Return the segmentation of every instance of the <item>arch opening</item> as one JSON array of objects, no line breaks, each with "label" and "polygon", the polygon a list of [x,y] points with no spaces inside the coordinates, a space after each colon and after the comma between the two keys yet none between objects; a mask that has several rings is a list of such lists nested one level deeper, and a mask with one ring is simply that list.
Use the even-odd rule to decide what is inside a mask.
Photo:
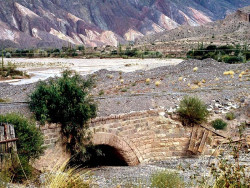
[{"label": "arch opening", "polygon": [[87,149],[87,150],[89,157],[87,161],[86,161],[84,165],[92,168],[96,167],[105,166],[128,166],[128,165],[125,159],[122,155],[119,150],[111,146],[103,144],[99,145],[97,145],[91,148]]},{"label": "arch opening", "polygon": [[[121,159],[126,162],[126,165],[130,166],[134,166],[139,164],[140,163],[139,158],[137,155],[136,149],[132,143],[127,139],[126,141],[121,137],[118,136],[114,134],[101,132],[93,134],[92,143],[95,146],[99,146],[106,151],[105,153],[108,155],[113,154],[109,157],[114,159],[113,155],[117,159]],[[106,146],[108,146],[114,149],[111,149]],[[110,152],[106,152],[108,151],[110,151]]]}]

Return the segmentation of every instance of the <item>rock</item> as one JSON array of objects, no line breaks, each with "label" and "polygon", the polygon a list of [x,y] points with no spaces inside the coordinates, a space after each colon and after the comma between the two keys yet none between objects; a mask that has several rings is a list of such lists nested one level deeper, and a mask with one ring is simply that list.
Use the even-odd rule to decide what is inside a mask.
[{"label": "rock", "polygon": [[218,110],[213,111],[216,113],[214,114],[220,114],[220,111]]},{"label": "rock", "polygon": [[174,111],[174,110],[171,106],[170,109],[167,110],[168,113],[173,113]]},{"label": "rock", "polygon": [[228,113],[228,111],[222,110],[221,113],[224,114]]},{"label": "rock", "polygon": [[223,109],[228,111],[232,108],[228,107],[224,107],[225,108]]},{"label": "rock", "polygon": [[241,98],[240,101],[242,103],[246,102],[245,101],[245,98]]},{"label": "rock", "polygon": [[222,105],[218,103],[215,103],[215,107],[220,108],[222,108]]},{"label": "rock", "polygon": [[211,112],[214,110],[211,108],[207,108],[208,111]]},{"label": "rock", "polygon": [[240,107],[236,104],[233,104],[231,107],[234,109],[238,109]]}]

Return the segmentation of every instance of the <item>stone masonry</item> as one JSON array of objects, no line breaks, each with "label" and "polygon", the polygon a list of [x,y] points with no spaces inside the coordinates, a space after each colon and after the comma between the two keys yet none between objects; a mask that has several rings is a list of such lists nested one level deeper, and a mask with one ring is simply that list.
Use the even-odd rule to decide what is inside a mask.
[{"label": "stone masonry", "polygon": [[[92,132],[92,141],[94,145],[108,145],[115,148],[124,158],[128,165],[132,166],[141,163],[147,163],[153,161],[163,160],[173,156],[178,157],[188,156],[187,149],[189,144],[192,128],[182,126],[182,124],[178,121],[174,120],[165,114],[164,110],[148,110],[150,111],[132,112],[127,114],[113,115],[106,117],[97,117],[89,122],[90,129]],[[39,169],[49,169],[57,164],[70,158],[69,154],[66,153],[65,148],[62,144],[60,134],[61,130],[60,125],[54,124],[41,127],[42,132],[44,133],[45,145],[48,149],[46,151],[44,156],[35,163],[35,166]]]}]

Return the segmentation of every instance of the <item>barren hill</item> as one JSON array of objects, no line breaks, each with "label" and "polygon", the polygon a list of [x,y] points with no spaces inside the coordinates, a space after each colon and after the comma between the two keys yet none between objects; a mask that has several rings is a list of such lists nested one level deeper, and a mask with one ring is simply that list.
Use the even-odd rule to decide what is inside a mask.
[{"label": "barren hill", "polygon": [[236,9],[250,4],[248,0],[180,0],[86,0],[7,0],[0,0],[0,41],[2,47],[9,47],[13,46],[20,47],[35,47],[62,46],[70,43],[78,45],[83,44],[87,46],[115,45],[147,35],[157,33],[176,28],[180,25],[191,26],[198,26],[215,20],[224,18],[226,14],[235,11]]},{"label": "barren hill", "polygon": [[202,42],[206,45],[213,44],[217,45],[236,44],[250,44],[250,32],[249,34],[250,26],[250,6],[238,10],[235,12],[225,17],[225,19],[212,22],[199,26],[181,26],[175,29],[154,34],[145,36],[137,39],[135,43],[138,48],[145,48],[157,50],[164,52],[168,51],[181,51],[185,52],[193,48],[197,48],[197,43]]}]

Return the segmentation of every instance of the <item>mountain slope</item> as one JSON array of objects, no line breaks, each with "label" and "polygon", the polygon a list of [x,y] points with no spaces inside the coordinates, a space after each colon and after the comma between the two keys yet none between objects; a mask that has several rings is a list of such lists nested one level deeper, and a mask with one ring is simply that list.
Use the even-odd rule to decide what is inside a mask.
[{"label": "mountain slope", "polygon": [[239,7],[250,5],[250,2],[246,0],[150,0],[7,0],[0,0],[0,41],[3,46],[34,47],[49,47],[47,46],[59,47],[70,43],[78,45],[83,44],[87,46],[106,45],[116,45],[119,43],[123,43],[127,40],[134,40],[139,37],[164,31],[173,29],[180,25],[189,25],[193,26],[200,25],[222,18],[229,12],[233,11]]},{"label": "mountain slope", "polygon": [[[250,32],[249,34],[250,26],[250,6],[241,9],[229,15],[223,20],[221,20],[205,24],[204,25],[195,27],[191,26],[183,26],[176,28],[172,30],[160,32],[155,34],[145,36],[137,39],[135,43],[139,45],[144,44],[157,43],[161,43],[185,39],[196,38],[199,42],[199,40],[204,39],[207,37],[217,38],[222,36],[225,37],[230,35],[230,39],[238,39],[238,42],[242,42],[249,43],[250,39]],[[227,38],[227,41],[230,42],[229,38]]]}]

